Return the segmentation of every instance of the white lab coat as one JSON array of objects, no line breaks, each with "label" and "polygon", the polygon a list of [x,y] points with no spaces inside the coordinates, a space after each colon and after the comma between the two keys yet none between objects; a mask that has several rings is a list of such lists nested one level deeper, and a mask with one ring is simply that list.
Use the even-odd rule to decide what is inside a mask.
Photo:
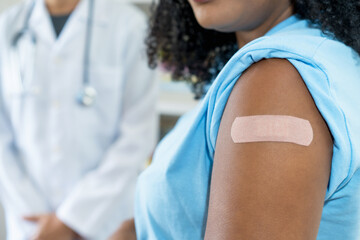
[{"label": "white lab coat", "polygon": [[[29,2],[20,4],[4,13],[0,19],[0,194],[6,213],[8,239],[15,240],[28,239],[34,232],[36,226],[21,219],[25,215],[55,212],[60,219],[87,239],[106,239],[119,225],[123,220],[133,216],[133,198],[136,179],[146,160],[150,155],[156,142],[157,120],[155,111],[156,89],[153,72],[147,68],[144,42],[146,25],[145,17],[136,8],[114,0],[96,0],[93,20],[92,39],[90,62],[90,82],[97,90],[98,96],[94,107],[86,108],[79,105],[75,99],[82,86],[83,63],[86,25],[88,14],[88,0],[81,1],[68,20],[60,36],[56,39],[51,21],[43,0],[37,0],[34,10],[30,19],[30,27],[38,37],[34,57],[28,50],[31,46],[28,34],[19,41],[26,91],[22,93],[17,71],[18,67],[14,61],[11,43],[15,33],[22,28]],[[30,58],[35,59],[33,65]]]}]

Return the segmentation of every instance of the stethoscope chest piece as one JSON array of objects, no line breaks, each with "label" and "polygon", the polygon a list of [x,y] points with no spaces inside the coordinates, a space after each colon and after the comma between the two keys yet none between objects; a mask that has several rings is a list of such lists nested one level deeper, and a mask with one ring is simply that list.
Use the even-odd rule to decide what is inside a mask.
[{"label": "stethoscope chest piece", "polygon": [[97,95],[97,92],[95,88],[90,86],[85,86],[80,92],[78,96],[77,100],[82,106],[89,107],[93,106],[95,103]]}]

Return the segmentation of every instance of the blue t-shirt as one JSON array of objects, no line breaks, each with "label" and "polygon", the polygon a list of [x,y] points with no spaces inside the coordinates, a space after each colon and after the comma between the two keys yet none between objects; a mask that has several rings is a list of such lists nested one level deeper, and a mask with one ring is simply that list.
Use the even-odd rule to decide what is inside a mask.
[{"label": "blue t-shirt", "polygon": [[320,112],[328,125],[334,139],[331,174],[328,185],[317,240],[328,240],[332,239],[353,240],[360,239],[360,160],[360,59],[357,53],[342,43],[322,34],[320,30],[310,25],[308,21],[292,16],[275,27],[264,36],[251,42],[242,48],[234,55],[221,72],[198,107],[181,118],[172,132],[161,142],[156,151],[152,165],[141,175],[138,182],[135,213],[135,221],[138,239],[157,239],[194,240],[203,238],[206,226],[210,180],[214,156],[215,144],[221,119],[226,103],[234,85],[244,71],[254,63],[266,58],[279,58],[288,59],[300,73]]}]

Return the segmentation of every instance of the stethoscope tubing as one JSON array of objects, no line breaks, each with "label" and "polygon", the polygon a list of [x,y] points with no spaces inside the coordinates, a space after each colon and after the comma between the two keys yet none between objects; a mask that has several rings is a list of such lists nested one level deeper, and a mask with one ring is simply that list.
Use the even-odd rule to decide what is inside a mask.
[{"label": "stethoscope tubing", "polygon": [[[90,79],[90,63],[92,40],[93,21],[94,11],[94,0],[89,0],[88,15],[86,27],[85,40],[85,45],[83,63],[83,69],[82,88],[76,98],[79,104],[83,106],[92,106],[94,102],[97,95],[96,89],[91,86]],[[18,71],[18,75],[23,93],[26,93],[26,85],[24,79],[23,72],[25,72],[21,68],[21,61],[19,47],[19,41],[27,32],[30,36],[31,42],[33,46],[37,46],[37,37],[35,33],[30,29],[29,24],[31,16],[34,10],[36,4],[36,0],[33,0],[30,4],[24,20],[23,26],[21,30],[14,34],[14,37],[11,43],[12,47],[14,48],[16,53]],[[35,54],[34,52],[31,66],[35,68]],[[36,74],[32,73],[33,77]],[[33,72],[36,70],[32,69]]]},{"label": "stethoscope tubing", "polygon": [[92,33],[94,6],[94,0],[89,0],[88,14],[86,32],[84,59],[83,78],[83,86],[89,86],[90,84],[89,77],[90,61],[90,57],[92,41]]}]

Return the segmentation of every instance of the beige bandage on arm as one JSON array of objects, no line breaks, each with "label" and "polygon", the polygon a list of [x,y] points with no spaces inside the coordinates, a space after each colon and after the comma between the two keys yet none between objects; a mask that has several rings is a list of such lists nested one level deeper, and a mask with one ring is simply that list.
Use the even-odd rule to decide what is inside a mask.
[{"label": "beige bandage on arm", "polygon": [[286,142],[293,143],[305,146],[309,146],[313,139],[313,130],[309,121],[307,120],[291,116],[279,115],[258,115],[252,116],[237,117],[232,124],[231,132],[231,136],[234,143],[264,142]]}]

